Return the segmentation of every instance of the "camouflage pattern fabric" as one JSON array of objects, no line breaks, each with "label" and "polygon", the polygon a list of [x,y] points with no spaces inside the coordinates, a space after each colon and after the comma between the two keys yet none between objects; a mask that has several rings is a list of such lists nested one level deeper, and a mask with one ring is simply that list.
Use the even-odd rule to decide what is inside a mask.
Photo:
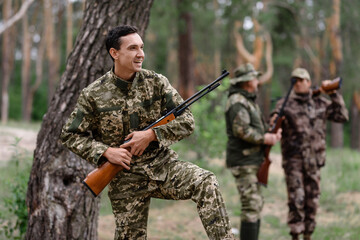
[{"label": "camouflage pattern fabric", "polygon": [[[192,199],[199,205],[199,213],[209,236],[215,239],[226,239],[225,235],[229,233],[229,221],[218,188],[215,176],[211,173],[193,165],[177,161],[178,156],[169,146],[191,134],[194,128],[194,120],[190,110],[186,109],[181,115],[167,124],[153,128],[159,142],[151,142],[142,156],[133,156],[131,169],[127,171],[122,171],[110,182],[108,194],[112,204],[116,218],[117,226],[116,239],[146,239],[146,221],[150,197],[160,197],[170,199]],[[76,154],[95,165],[101,164],[104,160],[102,155],[108,147],[117,147],[121,145],[128,134],[134,131],[139,131],[155,121],[165,113],[183,102],[177,91],[173,88],[165,77],[152,71],[144,70],[137,72],[132,82],[122,80],[115,75],[112,70],[91,84],[81,92],[76,106],[63,128],[61,135],[62,143]]]},{"label": "camouflage pattern fabric", "polygon": [[238,166],[230,168],[231,172],[235,178],[237,188],[240,195],[241,205],[241,222],[250,222],[254,223],[261,219],[260,214],[262,210],[264,202],[263,197],[261,193],[261,188],[259,184],[256,176],[259,166],[255,165],[248,166]]},{"label": "camouflage pattern fabric", "polygon": [[316,224],[316,213],[319,205],[320,189],[320,169],[315,166],[311,171],[302,171],[305,168],[303,159],[290,158],[284,169],[288,194],[288,205],[289,209],[288,218],[288,224],[290,228],[290,234],[302,234],[300,233],[310,234],[314,232]]},{"label": "camouflage pattern fabric", "polygon": [[168,199],[181,200],[190,199],[194,201],[197,205],[198,212],[209,239],[233,239],[230,228],[228,216],[226,212],[224,202],[220,193],[218,183],[214,174],[188,162],[182,162],[174,159],[165,163],[163,169],[168,173],[165,181],[155,181],[149,178],[145,175],[134,175],[125,171],[117,176],[118,185],[128,192],[132,191],[130,195],[124,195],[112,201],[113,210],[116,220],[116,234],[115,239],[146,239],[146,230],[150,199],[153,197],[163,199]]},{"label": "camouflage pattern fabric", "polygon": [[226,107],[226,119],[228,142],[227,144],[226,163],[235,178],[236,184],[240,195],[241,207],[241,221],[255,223],[260,220],[260,216],[263,205],[263,198],[261,194],[260,187],[257,183],[258,181],[256,176],[258,169],[264,158],[263,146],[265,130],[266,127],[259,107],[255,102],[256,94],[248,92],[233,84],[229,90],[229,96]]},{"label": "camouflage pattern fabric", "polygon": [[[283,161],[282,164],[285,171],[288,195],[288,203],[289,207],[288,220],[288,224],[290,228],[290,233],[295,234],[300,234],[303,230],[311,234],[314,230],[316,222],[315,217],[319,199],[320,191],[320,168],[325,165],[326,129],[326,120],[331,120],[337,122],[344,122],[348,120],[348,113],[341,95],[337,93],[331,94],[331,101],[321,96],[313,97],[311,93],[307,94],[297,94],[292,92],[284,110],[285,119],[282,125],[283,132],[282,133],[281,145]],[[279,100],[273,113],[278,113],[284,99]]]},{"label": "camouflage pattern fabric", "polygon": [[[337,93],[331,95],[331,101],[321,96],[312,98],[311,94],[296,94],[292,92],[284,109],[284,113],[285,119],[282,124],[283,129],[281,142],[283,159],[283,164],[286,164],[288,158],[299,157],[313,162],[306,164],[308,165],[307,170],[314,165],[321,167],[325,165],[325,150],[326,144],[325,140],[326,126],[326,120],[342,123],[348,121],[348,113],[343,99],[341,95]],[[276,107],[272,114],[278,113],[284,100],[285,99],[280,99],[277,103]]]},{"label": "camouflage pattern fabric", "polygon": [[255,102],[256,97],[255,93],[250,93],[233,85],[229,89],[229,97],[226,106],[226,110],[225,114],[228,140],[227,144],[226,161],[228,167],[243,165],[260,165],[264,158],[263,146],[265,130],[266,128],[259,106]]}]

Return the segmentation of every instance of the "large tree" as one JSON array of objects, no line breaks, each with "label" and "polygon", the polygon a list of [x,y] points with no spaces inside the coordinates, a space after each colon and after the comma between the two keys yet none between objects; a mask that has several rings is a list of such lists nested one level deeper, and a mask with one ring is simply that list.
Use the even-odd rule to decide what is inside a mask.
[{"label": "large tree", "polygon": [[80,90],[109,70],[112,64],[110,59],[104,47],[104,39],[109,29],[120,24],[129,24],[137,26],[141,35],[143,35],[148,24],[150,11],[153,0],[136,0],[130,1],[124,0],[112,1],[106,0],[102,1],[88,0],[86,4],[82,26],[72,51],[68,58],[65,71],[61,77],[60,84],[56,91],[45,116],[38,136],[31,173],[28,186],[27,199],[27,204],[29,211],[28,224],[26,239],[97,239],[97,221],[99,206],[99,199],[94,199],[92,195],[82,186],[81,181],[92,168],[86,161],[79,158],[62,146],[59,140],[61,128],[75,105]]}]

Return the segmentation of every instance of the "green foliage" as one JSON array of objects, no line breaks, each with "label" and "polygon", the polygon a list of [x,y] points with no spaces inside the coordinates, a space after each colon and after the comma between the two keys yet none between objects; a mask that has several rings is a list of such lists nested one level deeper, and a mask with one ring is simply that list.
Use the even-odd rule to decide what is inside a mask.
[{"label": "green foliage", "polygon": [[27,224],[27,218],[28,214],[26,204],[26,198],[27,184],[31,167],[31,158],[20,154],[17,145],[21,138],[16,138],[13,147],[15,148],[15,152],[12,158],[9,162],[8,165],[0,170],[1,182],[6,184],[1,188],[2,204],[0,204],[0,237],[6,237],[6,239],[23,239],[26,232]]},{"label": "green foliage", "polygon": [[[190,107],[195,119],[195,129],[193,134],[185,140],[177,144],[174,148],[176,149],[178,144],[179,145],[185,144],[189,150],[190,149],[196,153],[196,157],[200,162],[205,160],[205,158],[211,157],[209,158],[223,157],[224,149],[226,149],[227,138],[224,113],[225,115],[225,106],[227,98],[227,90],[229,86],[229,82],[228,78],[222,79],[222,84],[216,89],[202,98]],[[203,87],[199,87],[200,90]]]}]

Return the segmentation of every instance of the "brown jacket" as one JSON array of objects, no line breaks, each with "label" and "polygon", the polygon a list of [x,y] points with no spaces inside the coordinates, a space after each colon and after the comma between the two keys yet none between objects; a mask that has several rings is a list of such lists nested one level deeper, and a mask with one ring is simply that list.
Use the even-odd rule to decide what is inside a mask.
[{"label": "brown jacket", "polygon": [[[329,120],[341,123],[348,121],[348,112],[342,97],[339,93],[335,93],[330,96],[331,101],[324,97],[320,96],[313,97],[312,93],[306,94],[297,94],[292,92],[284,109],[284,113],[285,119],[282,125],[283,130],[281,144],[283,159],[283,165],[286,164],[287,159],[291,158],[314,159],[319,168],[325,165],[326,132],[326,120]],[[277,103],[276,107],[273,113],[278,113],[283,103],[284,99],[280,99]]]}]

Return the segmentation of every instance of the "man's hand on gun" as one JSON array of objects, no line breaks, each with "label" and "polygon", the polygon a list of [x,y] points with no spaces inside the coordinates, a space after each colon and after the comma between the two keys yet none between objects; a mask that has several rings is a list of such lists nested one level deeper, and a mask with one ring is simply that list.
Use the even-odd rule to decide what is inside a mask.
[{"label": "man's hand on gun", "polygon": [[108,161],[114,164],[119,165],[120,165],[125,169],[129,170],[130,168],[130,166],[132,155],[127,149],[123,148],[116,148],[110,147],[104,152],[103,156],[106,157]]},{"label": "man's hand on gun", "polygon": [[130,169],[131,159],[133,155],[137,156],[141,156],[146,148],[147,148],[151,141],[156,141],[156,135],[152,129],[149,129],[145,131],[136,131],[129,134],[125,139],[125,141],[130,139],[131,140],[123,144],[118,148],[109,147],[104,153],[103,156],[107,158],[109,162],[115,164],[120,165],[128,170]]},{"label": "man's hand on gun", "polygon": [[144,151],[152,141],[157,141],[157,139],[155,133],[152,129],[149,129],[145,131],[135,131],[129,134],[125,139],[125,141],[129,140],[130,139],[131,140],[125,143],[120,146],[122,148],[130,149],[130,153],[133,155],[137,156],[141,156],[142,155]]},{"label": "man's hand on gun", "polygon": [[282,130],[280,127],[276,133],[265,133],[264,138],[264,144],[268,145],[272,145],[271,146],[276,144],[277,142],[281,140],[281,136]]},{"label": "man's hand on gun", "polygon": [[[264,144],[269,145],[274,145],[279,141],[281,140],[281,136],[282,130],[283,129],[279,128],[276,133],[265,133],[264,138]],[[275,123],[276,119],[278,115],[277,114],[273,114],[270,119],[270,126],[273,126]]]},{"label": "man's hand on gun", "polygon": [[[330,95],[331,94],[336,93],[336,90],[325,91],[322,87],[320,87],[320,91],[323,93]],[[322,81],[322,86],[326,86],[332,83],[332,80],[326,80]]]}]

